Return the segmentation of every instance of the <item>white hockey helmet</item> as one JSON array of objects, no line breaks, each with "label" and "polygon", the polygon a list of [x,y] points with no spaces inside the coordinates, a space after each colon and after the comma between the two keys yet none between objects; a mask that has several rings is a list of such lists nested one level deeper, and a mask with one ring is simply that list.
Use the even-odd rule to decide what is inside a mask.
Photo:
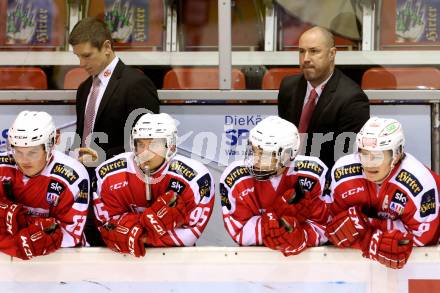
[{"label": "white hockey helmet", "polygon": [[369,151],[384,151],[391,150],[392,152],[393,161],[392,165],[394,165],[404,150],[405,139],[403,129],[401,123],[394,119],[374,117],[371,117],[364,125],[356,137],[356,150],[363,149]]},{"label": "white hockey helmet", "polygon": [[148,113],[141,116],[134,126],[131,133],[131,148],[134,153],[135,151],[135,139],[148,139],[161,138],[166,139],[166,146],[167,150],[165,158],[168,161],[175,155],[176,151],[177,131],[176,122],[169,114],[165,113],[155,114]]},{"label": "white hockey helmet", "polygon": [[50,159],[56,140],[56,128],[54,124],[52,116],[45,112],[27,111],[22,111],[17,116],[11,127],[9,128],[8,135],[8,146],[11,147],[17,146],[18,147],[28,147],[42,145],[44,145],[48,161]]},{"label": "white hockey helmet", "polygon": [[[245,162],[251,173],[257,180],[266,180],[277,174],[279,169],[288,165],[292,161],[293,161],[299,150],[300,146],[300,139],[297,127],[292,123],[277,116],[269,116],[258,123],[250,132],[248,142],[248,148],[246,152],[246,157]],[[255,168],[256,159],[254,155],[254,148],[261,150],[263,155],[267,155],[271,165],[273,158],[275,161],[275,165],[274,169],[264,171]]]}]

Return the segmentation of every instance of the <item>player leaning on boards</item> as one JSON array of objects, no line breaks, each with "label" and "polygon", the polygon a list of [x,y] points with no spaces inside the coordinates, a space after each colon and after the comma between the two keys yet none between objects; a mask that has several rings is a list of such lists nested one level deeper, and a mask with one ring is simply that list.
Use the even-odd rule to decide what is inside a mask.
[{"label": "player leaning on boards", "polygon": [[83,230],[87,214],[89,187],[89,181],[86,169],[76,160],[54,150],[54,146],[58,141],[59,137],[51,116],[45,112],[36,112],[24,111],[19,113],[8,132],[8,152],[0,154],[0,178],[1,182],[0,191],[0,251],[12,256],[27,259],[37,256],[49,254],[61,247],[69,247],[80,246],[83,241]]},{"label": "player leaning on boards", "polygon": [[250,132],[245,160],[233,162],[222,174],[219,187],[222,199],[222,208],[224,223],[226,229],[235,242],[242,246],[263,245],[282,252],[285,256],[298,254],[306,248],[324,244],[327,240],[324,234],[325,226],[329,216],[328,210],[322,196],[327,168],[318,158],[297,155],[300,144],[298,131],[294,124],[276,116],[269,116],[257,124]]},{"label": "player leaning on boards", "polygon": [[357,152],[339,159],[333,168],[331,174],[331,194],[333,201],[331,205],[331,211],[334,216],[331,223],[327,227],[326,233],[330,241],[338,247],[350,247],[359,249],[363,252],[363,256],[377,261],[388,267],[400,269],[405,265],[414,246],[432,245],[437,243],[439,222],[438,213],[438,191],[440,184],[440,177],[425,166],[410,154],[404,152],[405,139],[402,126],[397,120],[372,117],[366,123],[358,134],[356,140]]},{"label": "player leaning on boards", "polygon": [[101,164],[96,170],[97,190],[94,194],[94,205],[97,218],[101,223],[99,229],[104,241],[110,249],[123,253],[129,253],[137,257],[145,255],[145,246],[192,246],[201,235],[211,215],[214,203],[214,183],[208,169],[197,161],[176,154],[177,129],[174,119],[166,113],[159,114],[144,114],[133,127],[131,135],[131,144],[132,152],[123,153]]}]

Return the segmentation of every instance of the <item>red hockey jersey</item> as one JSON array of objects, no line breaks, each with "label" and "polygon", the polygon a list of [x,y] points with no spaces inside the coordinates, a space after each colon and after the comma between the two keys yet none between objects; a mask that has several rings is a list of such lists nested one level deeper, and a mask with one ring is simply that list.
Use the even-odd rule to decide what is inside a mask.
[{"label": "red hockey jersey", "polygon": [[302,225],[308,235],[307,246],[318,246],[328,241],[324,233],[326,224],[329,216],[327,206],[322,196],[327,168],[318,158],[303,156],[298,155],[290,166],[284,170],[283,174],[273,177],[269,180],[259,181],[252,176],[243,161],[236,161],[226,168],[221,176],[219,189],[222,199],[222,209],[225,228],[235,242],[242,246],[263,245],[261,226],[261,215],[270,211],[275,212],[279,218],[284,215],[295,216],[294,208],[295,203],[286,208],[287,203],[281,200],[284,193],[299,183],[304,191],[304,199],[310,200],[310,214]]},{"label": "red hockey jersey", "polygon": [[178,194],[179,200],[183,200],[188,213],[183,226],[170,230],[159,239],[155,238],[147,239],[147,244],[151,246],[192,246],[201,235],[206,226],[211,215],[214,203],[214,184],[211,174],[205,166],[194,160],[178,155],[156,172],[150,177],[151,199],[147,201],[146,194],[146,182],[142,173],[134,162],[134,155],[131,151],[119,155],[103,163],[96,168],[97,189],[94,195],[94,207],[97,218],[103,225],[110,219],[118,219],[128,214],[140,214],[160,196],[171,190]]}]

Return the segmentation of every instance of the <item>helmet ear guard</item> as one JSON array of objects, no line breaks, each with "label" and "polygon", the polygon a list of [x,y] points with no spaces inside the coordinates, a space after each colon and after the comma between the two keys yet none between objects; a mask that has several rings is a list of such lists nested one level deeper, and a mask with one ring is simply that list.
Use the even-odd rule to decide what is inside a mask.
[{"label": "helmet ear guard", "polygon": [[[251,174],[258,180],[265,180],[269,179],[278,173],[282,167],[286,167],[293,161],[298,152],[300,145],[300,139],[298,131],[295,125],[277,116],[269,116],[258,123],[250,132],[248,143],[248,149],[246,153],[245,163]],[[260,160],[264,154],[267,157],[263,159],[269,161],[271,167],[273,164],[273,169],[267,170],[262,170],[254,165]],[[258,148],[260,151],[260,157],[258,161],[255,155],[253,148]]]}]

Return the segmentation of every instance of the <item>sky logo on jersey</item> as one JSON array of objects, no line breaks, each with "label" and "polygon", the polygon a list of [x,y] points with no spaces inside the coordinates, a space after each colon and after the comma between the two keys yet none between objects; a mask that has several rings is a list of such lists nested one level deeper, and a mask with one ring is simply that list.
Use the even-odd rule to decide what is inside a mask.
[{"label": "sky logo on jersey", "polygon": [[306,171],[311,172],[319,176],[321,176],[323,172],[323,167],[316,162],[312,161],[304,160],[299,160],[297,161],[296,161],[294,169],[296,171]]},{"label": "sky logo on jersey", "polygon": [[88,181],[87,179],[83,179],[78,185],[79,190],[78,194],[75,199],[75,203],[86,204],[88,204],[88,194],[89,190],[88,185]]},{"label": "sky logo on jersey", "polygon": [[48,187],[46,199],[49,205],[56,206],[58,205],[60,195],[64,192],[65,188],[63,184],[53,179],[51,179],[51,180]]},{"label": "sky logo on jersey", "polygon": [[101,179],[103,179],[107,174],[123,169],[127,167],[127,163],[126,159],[117,159],[117,160],[110,162],[102,166],[98,171],[98,173]]},{"label": "sky logo on jersey", "polygon": [[249,169],[247,167],[241,166],[237,166],[226,176],[225,181],[226,185],[230,188],[232,188],[232,187],[239,179],[250,175]]},{"label": "sky logo on jersey", "polygon": [[433,188],[422,195],[422,197],[420,207],[420,215],[421,217],[425,217],[432,214],[435,214],[436,210],[435,191]]},{"label": "sky logo on jersey", "polygon": [[342,179],[349,177],[362,175],[362,169],[363,171],[361,164],[351,164],[349,165],[344,166],[337,168],[334,172],[334,177],[336,181],[337,182]]},{"label": "sky logo on jersey", "polygon": [[414,196],[417,196],[423,189],[422,185],[420,183],[416,177],[404,169],[402,169],[398,174],[396,177],[396,181],[400,183],[409,189]]},{"label": "sky logo on jersey", "polygon": [[402,191],[398,190],[394,193],[394,194],[390,204],[389,207],[390,210],[398,214],[398,215],[402,215],[404,210],[404,208],[407,202],[407,198],[405,194]]},{"label": "sky logo on jersey", "polygon": [[228,196],[228,192],[226,188],[223,183],[220,183],[219,187],[221,198],[221,205],[225,207],[229,210],[231,209],[231,202],[229,200]]},{"label": "sky logo on jersey", "polygon": [[176,179],[173,178],[169,180],[168,190],[172,190],[176,192],[179,196],[180,195],[184,192],[185,188],[185,184],[182,182]]},{"label": "sky logo on jersey", "polygon": [[187,180],[190,181],[196,177],[197,176],[197,172],[193,169],[187,165],[180,161],[176,160],[175,160],[170,164],[169,169],[170,171],[182,176]]},{"label": "sky logo on jersey", "polygon": [[54,174],[59,176],[65,179],[70,183],[68,184],[73,184],[79,177],[75,170],[74,170],[70,167],[60,163],[56,163],[52,169],[50,174]]},{"label": "sky logo on jersey", "polygon": [[304,191],[306,191],[311,192],[316,184],[316,181],[312,179],[307,177],[299,176],[298,179],[299,184],[301,185]]},{"label": "sky logo on jersey", "polygon": [[13,158],[9,156],[0,156],[0,165],[15,165],[15,162]]},{"label": "sky logo on jersey", "polygon": [[211,179],[208,173],[197,180],[197,183],[199,187],[199,193],[201,197],[201,198],[208,197],[208,198],[210,197],[211,185]]}]

